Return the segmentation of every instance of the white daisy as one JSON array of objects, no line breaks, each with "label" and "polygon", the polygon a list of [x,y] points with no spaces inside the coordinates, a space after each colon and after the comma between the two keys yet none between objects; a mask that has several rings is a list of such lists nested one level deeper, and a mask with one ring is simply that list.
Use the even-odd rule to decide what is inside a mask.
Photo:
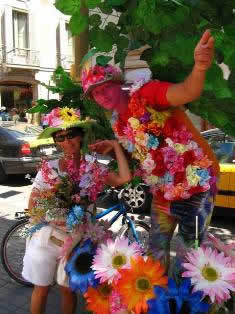
[{"label": "white daisy", "polygon": [[110,285],[113,281],[116,282],[120,277],[119,270],[125,268],[130,268],[130,257],[136,257],[141,255],[141,249],[137,243],[133,243],[129,244],[127,238],[117,238],[114,240],[108,239],[107,244],[103,244],[98,248],[95,256],[93,262],[92,268],[94,271],[96,278],[100,278],[101,283],[108,281]]}]

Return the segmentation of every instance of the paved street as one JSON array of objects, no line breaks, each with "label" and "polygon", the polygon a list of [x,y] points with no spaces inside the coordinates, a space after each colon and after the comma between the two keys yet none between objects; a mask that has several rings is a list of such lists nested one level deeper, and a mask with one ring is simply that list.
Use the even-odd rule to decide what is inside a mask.
[{"label": "paved street", "polygon": [[[16,211],[21,211],[25,208],[27,208],[27,203],[31,187],[30,181],[25,179],[21,176],[12,176],[5,185],[0,185],[0,241],[8,228],[14,223],[14,215]],[[3,269],[2,265],[0,263],[0,314],[25,314],[29,313],[29,304],[32,288],[24,287],[12,281]],[[235,241],[235,228],[234,219],[228,219],[218,218],[213,220],[210,229],[210,231],[228,243]],[[54,286],[51,291],[48,302],[47,314],[57,314],[61,313],[59,309],[60,298],[59,295],[58,287]],[[77,313],[81,314],[87,312],[84,312],[82,303],[84,302],[80,299]]]}]

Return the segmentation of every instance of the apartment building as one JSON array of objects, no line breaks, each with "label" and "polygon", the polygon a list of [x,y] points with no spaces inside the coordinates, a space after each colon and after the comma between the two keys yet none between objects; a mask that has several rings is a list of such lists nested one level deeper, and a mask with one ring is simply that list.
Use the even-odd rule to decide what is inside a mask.
[{"label": "apartment building", "polygon": [[30,107],[34,101],[39,98],[51,98],[52,96],[45,87],[38,83],[41,82],[51,85],[51,76],[53,72],[58,65],[62,65],[64,69],[69,71],[71,65],[74,61],[73,54],[73,39],[70,31],[68,27],[69,17],[64,15],[53,6],[54,0],[0,0],[0,107],[3,106],[10,110],[15,107],[22,111]]}]

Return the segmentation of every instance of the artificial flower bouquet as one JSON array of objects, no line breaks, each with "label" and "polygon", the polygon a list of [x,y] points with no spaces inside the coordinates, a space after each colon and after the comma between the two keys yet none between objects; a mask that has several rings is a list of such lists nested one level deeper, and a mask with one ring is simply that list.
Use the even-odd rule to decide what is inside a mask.
[{"label": "artificial flower bouquet", "polygon": [[235,245],[224,246],[219,240],[209,239],[206,245],[188,251],[181,266],[183,271],[178,279],[168,278],[164,267],[159,260],[155,260],[150,256],[144,255],[138,243],[129,243],[128,239],[118,237],[97,243],[91,237],[74,249],[72,256],[68,262],[65,269],[68,275],[71,289],[83,293],[87,303],[87,309],[95,314],[122,314],[126,313],[145,314],[168,314],[225,313],[226,303],[231,297],[235,289],[234,249]]}]

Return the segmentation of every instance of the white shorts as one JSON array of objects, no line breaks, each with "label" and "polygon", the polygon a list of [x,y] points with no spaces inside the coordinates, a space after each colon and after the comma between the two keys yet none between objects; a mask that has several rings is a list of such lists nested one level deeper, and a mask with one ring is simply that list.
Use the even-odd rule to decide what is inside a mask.
[{"label": "white shorts", "polygon": [[[66,261],[59,259],[61,251],[61,246],[55,243],[57,242],[62,243],[68,235],[68,234],[62,231],[51,226],[45,226],[38,231],[34,233],[28,241],[24,258],[23,263],[23,269],[22,274],[23,278],[35,285],[42,286],[48,286],[52,284],[56,281],[59,285],[63,286],[68,287],[68,278],[64,270],[64,268]],[[52,241],[52,238],[56,239],[56,241]]]}]

